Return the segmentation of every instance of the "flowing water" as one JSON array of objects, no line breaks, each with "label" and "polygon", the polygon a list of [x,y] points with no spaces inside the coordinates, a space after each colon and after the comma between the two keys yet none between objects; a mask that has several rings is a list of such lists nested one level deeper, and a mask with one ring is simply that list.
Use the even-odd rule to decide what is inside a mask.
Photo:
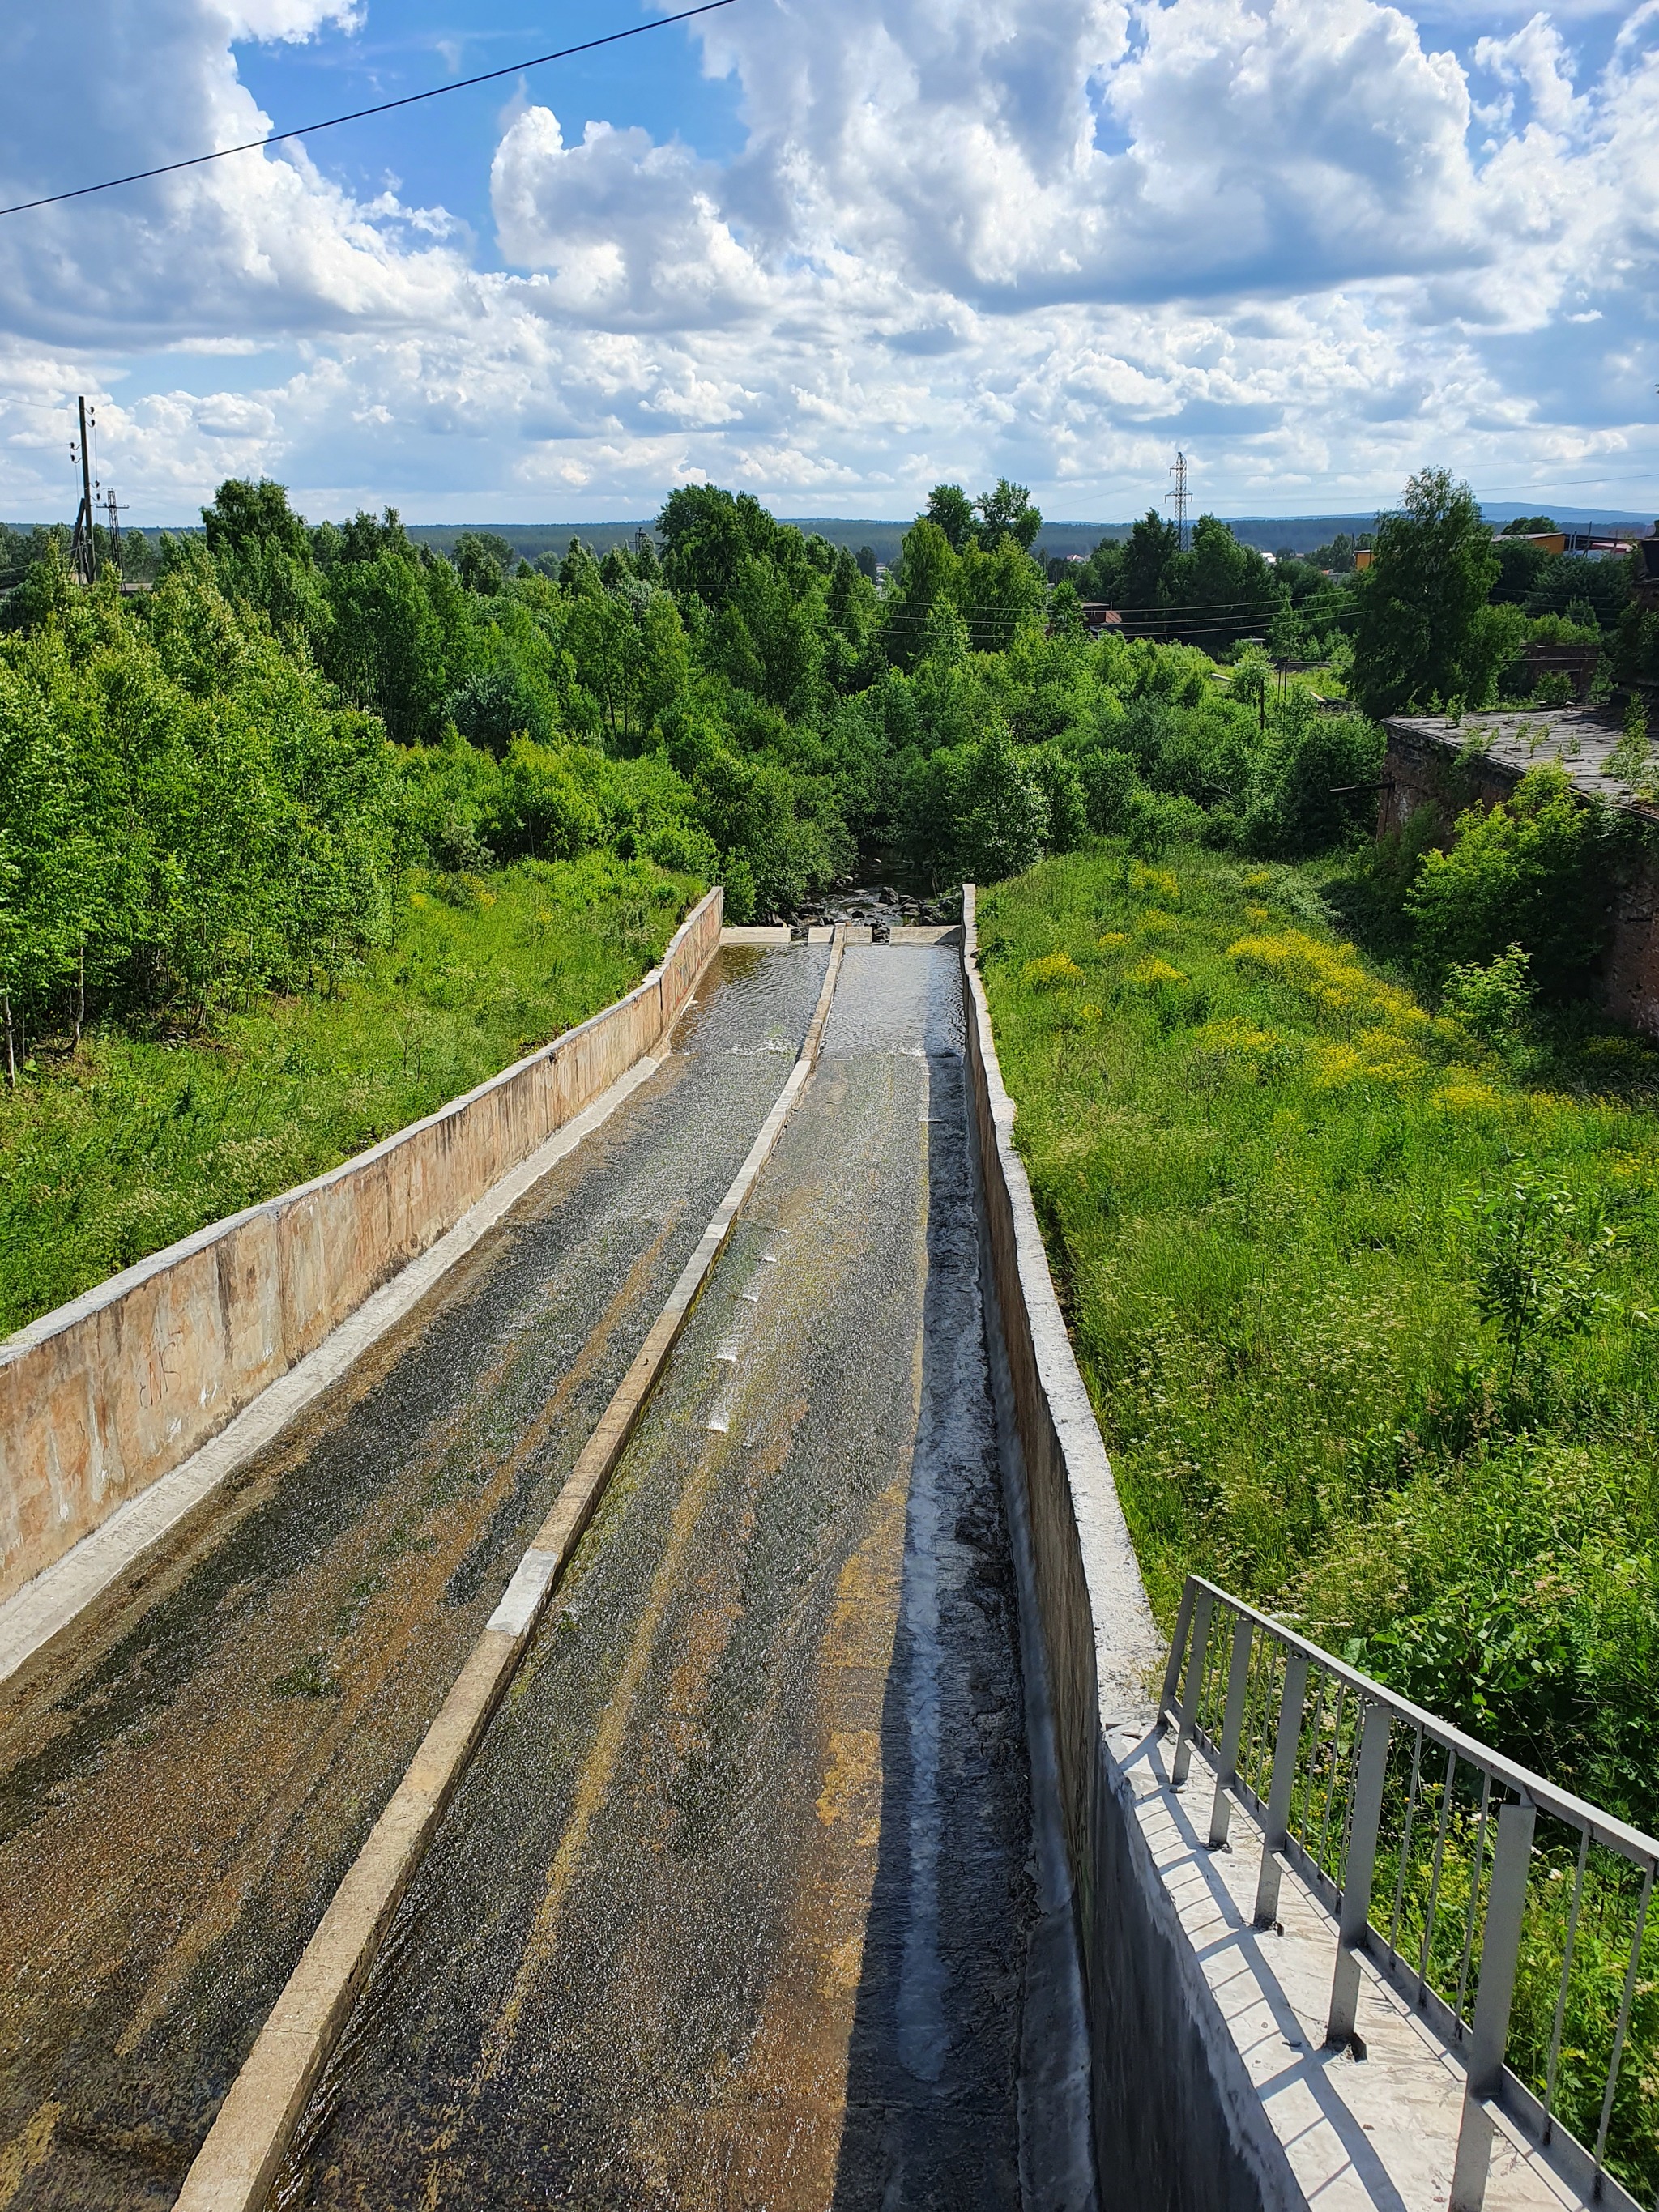
[{"label": "flowing water", "polygon": [[987,1366],[955,955],[939,948],[848,950],[818,1066],[655,1394],[609,1495],[404,1903],[275,2191],[283,2206],[1015,2207],[1019,2202],[1018,2059],[1033,1898],[1030,1809],[1012,1581]]},{"label": "flowing water", "polygon": [[201,1514],[0,1689],[0,2208],[167,2206],[259,2026],[447,1690],[531,1534],[654,1317],[782,1085],[817,1001],[828,954],[725,952],[661,1070],[544,1180],[344,1381],[227,1484]]}]

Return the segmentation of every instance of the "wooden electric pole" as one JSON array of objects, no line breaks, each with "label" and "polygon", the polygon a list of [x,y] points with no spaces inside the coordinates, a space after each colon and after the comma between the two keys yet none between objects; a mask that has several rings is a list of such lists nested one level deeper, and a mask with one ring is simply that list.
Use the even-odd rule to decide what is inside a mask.
[{"label": "wooden electric pole", "polygon": [[70,555],[71,564],[82,584],[89,586],[97,580],[87,408],[84,394],[79,398],[79,454],[82,483],[82,502],[76,517]]}]

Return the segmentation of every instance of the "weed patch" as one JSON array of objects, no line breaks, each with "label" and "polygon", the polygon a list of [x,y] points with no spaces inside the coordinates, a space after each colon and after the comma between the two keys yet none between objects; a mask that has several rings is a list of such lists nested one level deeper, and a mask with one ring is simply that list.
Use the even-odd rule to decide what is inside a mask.
[{"label": "weed patch", "polygon": [[1526,974],[1510,955],[1461,974],[1441,1015],[1322,923],[1316,869],[1250,869],[1188,848],[1154,871],[1108,841],[985,892],[982,963],[1022,1152],[1155,1610],[1167,1626],[1189,1569],[1263,1603],[1501,1748],[1650,1827],[1659,1820],[1650,1687],[1658,1662],[1659,1091],[1654,1054],[1614,1038],[1565,1038],[1517,1054],[1510,1014],[1525,1007]]}]

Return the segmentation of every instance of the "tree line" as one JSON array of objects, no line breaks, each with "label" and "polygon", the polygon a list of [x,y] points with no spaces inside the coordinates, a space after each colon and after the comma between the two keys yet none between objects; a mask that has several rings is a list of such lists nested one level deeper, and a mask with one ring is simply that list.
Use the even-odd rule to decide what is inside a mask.
[{"label": "tree line", "polygon": [[[0,980],[14,1060],[44,1029],[71,1030],[100,1011],[206,1013],[219,1000],[327,979],[387,933],[398,873],[416,865],[453,877],[528,855],[555,861],[605,848],[725,886],[732,918],[794,914],[878,853],[943,889],[969,875],[989,881],[1091,836],[1115,831],[1149,852],[1189,831],[1255,853],[1304,851],[1364,830],[1382,738],[1370,720],[1322,714],[1309,689],[1275,684],[1261,653],[1239,646],[1262,590],[1310,625],[1335,593],[1352,689],[1373,714],[1491,687],[1523,608],[1492,596],[1506,571],[1464,492],[1425,477],[1380,526],[1369,571],[1326,577],[1304,593],[1210,517],[1182,552],[1155,515],[1092,556],[1084,584],[1051,586],[1030,552],[1042,519],[1023,486],[937,487],[880,591],[854,556],[779,522],[752,496],[700,485],[677,489],[634,549],[515,562],[505,539],[465,532],[446,560],[411,541],[394,511],[310,525],[275,483],[226,482],[192,535],[124,536],[121,557],[149,586],[124,592],[112,559],[90,590],[70,579],[61,532],[0,544]],[[1110,588],[1127,615],[1121,632],[1091,635],[1081,602]],[[1170,636],[1177,603],[1194,615],[1190,641]]]},{"label": "tree line", "polygon": [[1184,548],[1175,524],[1150,509],[1122,538],[1103,538],[1085,563],[1052,562],[1051,581],[1071,580],[1081,599],[1114,606],[1130,634],[1200,644],[1220,656],[1254,639],[1276,660],[1328,665],[1353,680],[1354,695],[1375,714],[1457,702],[1474,708],[1530,684],[1521,658],[1528,642],[1594,644],[1604,647],[1608,684],[1659,682],[1659,627],[1633,602],[1629,562],[1550,550],[1529,539],[1555,531],[1548,515],[1518,518],[1494,538],[1470,489],[1443,470],[1427,469],[1409,481],[1399,507],[1359,537],[1341,533],[1304,559],[1286,547],[1273,556],[1240,542],[1216,516],[1200,515]]}]

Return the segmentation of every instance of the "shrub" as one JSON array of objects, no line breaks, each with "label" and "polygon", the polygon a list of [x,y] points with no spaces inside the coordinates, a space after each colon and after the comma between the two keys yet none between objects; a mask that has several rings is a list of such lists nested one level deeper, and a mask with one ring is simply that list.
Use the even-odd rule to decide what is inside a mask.
[{"label": "shrub", "polygon": [[1371,834],[1377,812],[1376,782],[1382,769],[1385,742],[1378,726],[1360,717],[1322,714],[1304,688],[1291,690],[1273,721],[1267,746],[1257,764],[1243,826],[1243,842],[1251,852],[1283,857],[1310,854]]},{"label": "shrub", "polygon": [[1048,848],[1055,852],[1071,851],[1083,842],[1091,827],[1085,787],[1076,761],[1055,744],[1031,747],[1024,759],[1042,793],[1048,813]]},{"label": "shrub", "polygon": [[1147,860],[1160,858],[1179,843],[1199,836],[1206,825],[1204,810],[1194,800],[1183,795],[1152,792],[1144,787],[1132,793],[1127,808],[1124,831],[1132,850]]},{"label": "shrub", "polygon": [[513,738],[507,750],[497,816],[501,832],[495,842],[504,858],[526,854],[550,860],[571,860],[605,841],[606,825],[590,795],[574,781],[558,753],[521,737]]},{"label": "shrub", "polygon": [[753,921],[757,903],[754,875],[746,860],[740,854],[727,854],[720,865],[719,878],[724,889],[724,921],[732,926],[744,926]]},{"label": "shrub", "polygon": [[1486,962],[1511,945],[1527,951],[1540,989],[1557,997],[1580,991],[1602,951],[1609,921],[1606,883],[1613,830],[1605,810],[1578,799],[1559,763],[1551,763],[1529,770],[1510,799],[1485,811],[1474,806],[1458,817],[1454,843],[1445,851],[1430,851],[1405,897],[1417,963],[1425,977],[1438,984],[1453,964]]},{"label": "shrub", "polygon": [[1608,756],[1602,770],[1606,775],[1624,781],[1637,796],[1650,798],[1654,795],[1655,764],[1649,734],[1649,720],[1645,702],[1638,695],[1632,695],[1626,706],[1620,738]]},{"label": "shrub", "polygon": [[1027,962],[1022,970],[1022,980],[1029,986],[1038,988],[1049,988],[1083,981],[1083,971],[1069,954],[1062,950]]},{"label": "shrub", "polygon": [[1443,1009],[1483,1042],[1495,1045],[1515,1041],[1524,1030],[1532,1009],[1533,992],[1529,974],[1530,957],[1519,944],[1513,944],[1484,967],[1475,963],[1453,963],[1447,970],[1443,989]]},{"label": "shrub", "polygon": [[1085,750],[1077,763],[1083,787],[1089,829],[1097,835],[1121,835],[1127,833],[1136,798],[1145,788],[1133,759],[1127,752],[1115,749]]},{"label": "shrub", "polygon": [[1588,1218],[1569,1190],[1523,1176],[1482,1194],[1464,1210],[1475,1232],[1474,1267],[1477,1309],[1482,1321],[1492,1326],[1508,1354],[1511,1384],[1522,1354],[1589,1328],[1603,1299],[1597,1281],[1610,1254],[1613,1232],[1593,1216]]},{"label": "shrub", "polygon": [[644,856],[665,871],[689,876],[708,884],[719,878],[720,857],[712,840],[702,830],[684,822],[668,822],[645,831],[639,842]]}]

